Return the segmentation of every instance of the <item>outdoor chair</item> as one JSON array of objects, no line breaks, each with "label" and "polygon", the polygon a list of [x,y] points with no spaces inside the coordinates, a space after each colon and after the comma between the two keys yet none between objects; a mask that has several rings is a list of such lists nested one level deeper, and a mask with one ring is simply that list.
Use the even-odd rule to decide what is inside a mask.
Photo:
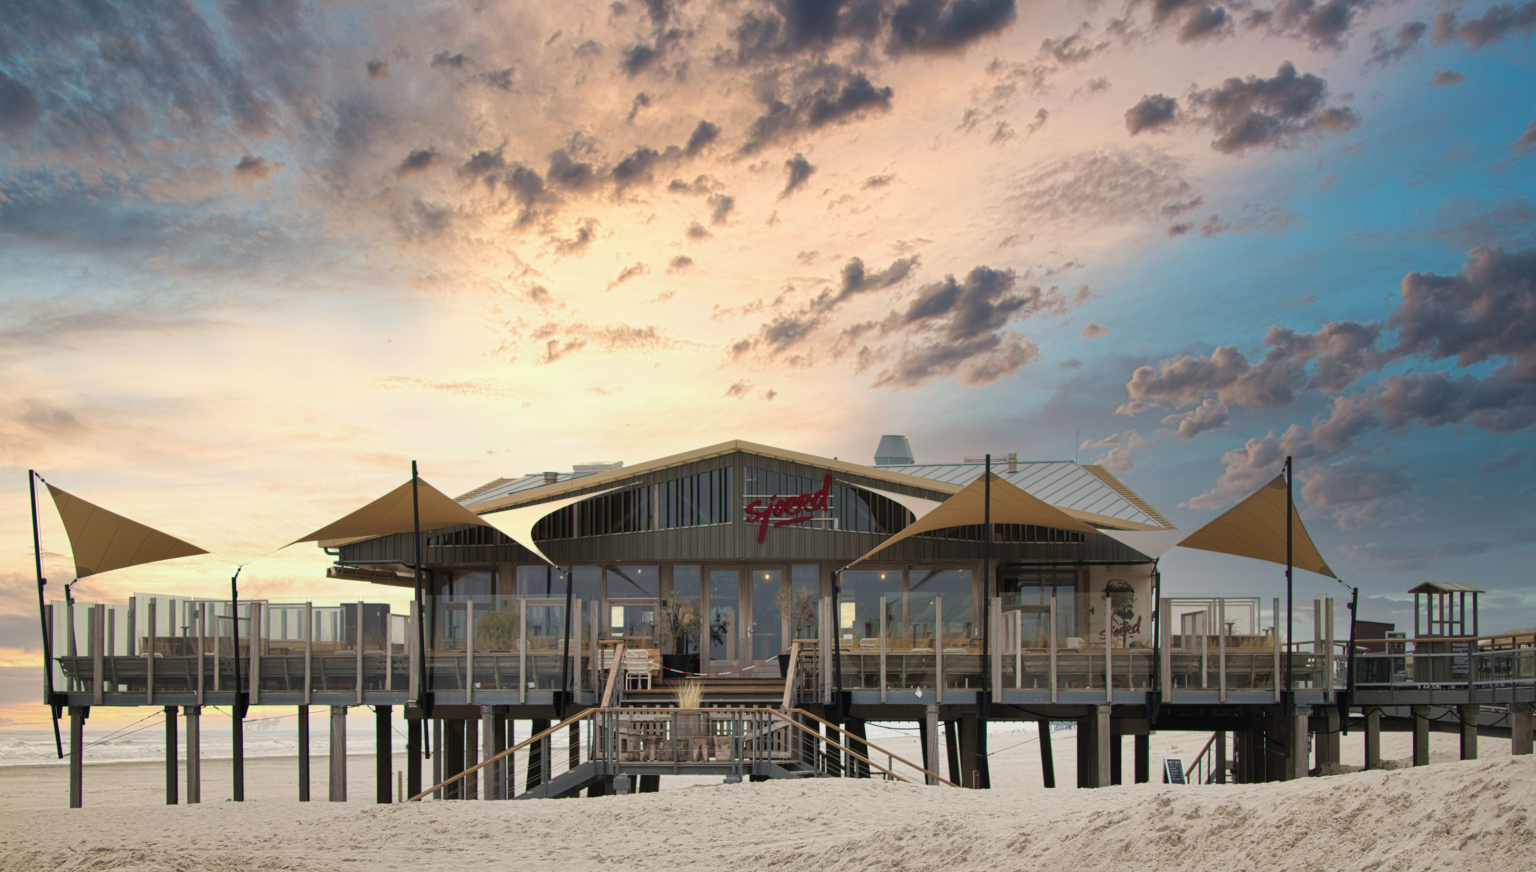
[{"label": "outdoor chair", "polygon": [[652,679],[653,667],[648,650],[625,650],[624,661],[625,689],[640,689],[643,681],[643,688],[648,690],[652,688]]}]

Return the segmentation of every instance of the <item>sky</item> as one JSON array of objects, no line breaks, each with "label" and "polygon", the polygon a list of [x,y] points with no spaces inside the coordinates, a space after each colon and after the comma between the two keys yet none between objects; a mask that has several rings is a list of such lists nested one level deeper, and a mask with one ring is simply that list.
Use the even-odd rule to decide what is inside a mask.
[{"label": "sky", "polygon": [[[1536,451],[1536,2],[1081,0],[652,0],[616,2],[59,2],[2,4],[0,43],[0,728],[39,719],[39,646],[26,473],[207,548],[213,555],[89,577],[74,589],[81,600],[121,602],[134,590],[216,595],[241,563],[243,596],[377,597],[363,584],[321,582],[328,558],[309,546],[273,551],[406,480],[411,460],[444,492],[587,461],[641,461],[737,438],[869,463],[880,434],[906,433],[920,462],[988,452],[1103,463],[1183,528],[1201,525],[1295,461],[1297,502],[1325,557],[1362,599],[1361,617],[1412,624],[1405,590],[1425,580],[1464,580],[1484,588],[1484,631],[1535,627]],[[1161,564],[1170,592],[1276,596],[1284,583],[1274,566],[1177,550]],[[44,502],[41,531],[50,598],[74,575],[61,524]],[[1336,581],[1301,573],[1296,596],[1349,595]]]}]

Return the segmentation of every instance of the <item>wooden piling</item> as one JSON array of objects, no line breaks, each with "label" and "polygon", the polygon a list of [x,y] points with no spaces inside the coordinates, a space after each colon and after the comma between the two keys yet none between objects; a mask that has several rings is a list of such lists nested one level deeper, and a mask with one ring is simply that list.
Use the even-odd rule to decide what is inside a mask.
[{"label": "wooden piling", "polygon": [[[481,727],[480,731],[482,744],[481,753],[482,759],[491,760],[497,752],[496,741],[496,725],[497,717],[493,706],[484,705],[480,707],[481,713]],[[499,793],[500,785],[498,774],[499,765],[494,764],[484,769],[483,798],[488,801],[500,799]]]},{"label": "wooden piling", "polygon": [[187,706],[183,709],[186,720],[186,804],[200,804],[200,722],[201,706]]},{"label": "wooden piling", "polygon": [[348,707],[343,705],[331,705],[330,711],[329,774],[329,794],[328,798],[330,802],[347,802],[347,769],[346,720]]},{"label": "wooden piling", "polygon": [[390,779],[392,767],[392,707],[388,705],[379,705],[375,707],[376,721],[376,804],[391,804],[392,798]]},{"label": "wooden piling", "polygon": [[948,779],[955,784],[962,784],[958,736],[958,722],[953,720],[944,721],[944,728],[947,758]]},{"label": "wooden piling", "polygon": [[1123,737],[1122,724],[1119,720],[1111,719],[1110,724],[1110,734],[1109,751],[1110,767],[1109,784],[1118,786],[1123,784]]},{"label": "wooden piling", "polygon": [[1215,747],[1216,755],[1215,783],[1225,785],[1228,781],[1227,765],[1228,759],[1228,736],[1226,731],[1217,731]]},{"label": "wooden piling", "polygon": [[236,802],[244,802],[244,757],[243,734],[243,721],[238,710],[238,700],[232,713],[232,799]]},{"label": "wooden piling", "polygon": [[83,808],[83,730],[84,722],[89,712],[89,707],[81,706],[69,706],[70,726],[69,798],[70,809]]},{"label": "wooden piling", "polygon": [[1429,740],[1429,717],[1430,709],[1426,706],[1412,706],[1413,722],[1413,766],[1420,766],[1428,765],[1430,761]]},{"label": "wooden piling", "polygon": [[[479,758],[478,738],[479,734],[479,720],[467,717],[463,722],[464,733],[463,746],[463,771],[478,766]],[[463,780],[464,787],[460,799],[474,800],[479,798],[479,771],[467,774]]]},{"label": "wooden piling", "polygon": [[1133,736],[1134,771],[1133,778],[1136,784],[1148,783],[1150,774],[1150,736],[1144,733]]},{"label": "wooden piling", "polygon": [[310,783],[311,779],[310,770],[311,761],[310,738],[310,714],[308,705],[299,705],[298,710],[298,789],[300,802],[310,802]]},{"label": "wooden piling", "polygon": [[407,796],[415,796],[422,792],[422,732],[423,720],[417,719],[407,719],[407,751],[406,774]]},{"label": "wooden piling", "polygon": [[1509,703],[1509,713],[1511,729],[1511,754],[1516,756],[1533,754],[1533,733],[1532,704],[1528,702]]},{"label": "wooden piling", "polygon": [[[179,780],[177,741],[177,728],[178,706],[164,706],[166,747],[165,764],[166,790],[166,805],[177,805]],[[153,619],[153,611],[151,611],[151,622]]]},{"label": "wooden piling", "polygon": [[1479,704],[1465,704],[1457,706],[1460,719],[1460,760],[1476,760],[1478,756],[1478,724],[1481,708]]},{"label": "wooden piling", "polygon": [[1379,769],[1381,765],[1381,708],[1372,706],[1365,709],[1364,752],[1364,766],[1365,770]]},{"label": "wooden piling", "polygon": [[1052,749],[1051,720],[1043,719],[1038,722],[1040,751],[1042,768],[1043,784],[1044,788],[1055,788],[1056,784],[1053,753]]},{"label": "wooden piling", "polygon": [[[548,741],[534,742],[529,748],[525,790],[532,790],[543,783],[545,771],[544,759],[548,745]],[[550,728],[549,720],[535,719],[531,721],[531,735],[535,735]]]}]

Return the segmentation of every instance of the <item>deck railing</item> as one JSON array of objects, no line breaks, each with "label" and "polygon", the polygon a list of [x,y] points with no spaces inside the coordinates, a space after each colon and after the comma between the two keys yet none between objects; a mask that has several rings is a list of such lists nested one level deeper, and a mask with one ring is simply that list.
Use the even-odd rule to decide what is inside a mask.
[{"label": "deck railing", "polygon": [[1488,637],[1433,637],[1414,639],[1395,638],[1358,640],[1354,666],[1354,686],[1359,690],[1399,690],[1494,689],[1536,685],[1536,636],[1508,634]]}]

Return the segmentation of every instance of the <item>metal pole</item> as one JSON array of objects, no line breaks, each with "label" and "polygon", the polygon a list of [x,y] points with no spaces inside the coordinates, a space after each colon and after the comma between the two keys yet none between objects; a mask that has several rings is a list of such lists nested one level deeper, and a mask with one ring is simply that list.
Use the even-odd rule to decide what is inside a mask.
[{"label": "metal pole", "polygon": [[573,566],[566,571],[566,592],[564,622],[564,638],[560,690],[555,702],[556,708],[557,720],[564,720],[566,715],[567,699],[569,695],[568,687],[570,667],[570,650],[574,577]]},{"label": "metal pole", "polygon": [[52,657],[51,636],[46,613],[45,596],[46,579],[43,575],[40,546],[40,537],[35,486],[36,472],[29,469],[29,494],[30,498],[41,633],[44,658],[43,666],[45,697],[45,703],[51,708],[58,760],[63,758],[62,740],[59,724],[62,706],[55,700],[52,677]]},{"label": "metal pole", "polygon": [[[841,628],[840,611],[840,583],[842,570],[833,570],[832,575],[832,660],[832,670],[836,695],[837,712],[836,721],[840,727],[843,721],[844,710],[843,701],[843,686],[840,645]],[[942,689],[938,697],[942,700]]]},{"label": "metal pole", "polygon": [[1358,587],[1353,587],[1351,600],[1348,606],[1350,613],[1350,625],[1349,644],[1346,654],[1346,681],[1343,693],[1338,696],[1337,703],[1343,732],[1347,735],[1348,715],[1353,702],[1355,675],[1356,624],[1358,613]]},{"label": "metal pole", "polygon": [[1285,648],[1286,658],[1285,668],[1286,674],[1286,688],[1288,695],[1286,702],[1288,713],[1294,704],[1293,657],[1289,636],[1293,626],[1293,525],[1292,521],[1293,509],[1292,481],[1293,477],[1293,460],[1291,456],[1287,456],[1284,467],[1287,493],[1286,514],[1286,550],[1287,622],[1285,630],[1286,644]]},{"label": "metal pole", "polygon": [[417,462],[413,460],[411,464],[414,538],[414,576],[415,596],[419,617],[417,624],[420,676],[418,682],[418,704],[426,718],[431,718],[433,706],[433,696],[430,690],[429,673],[426,667],[428,657],[426,644],[425,625],[426,614],[423,589],[418,476]]}]

